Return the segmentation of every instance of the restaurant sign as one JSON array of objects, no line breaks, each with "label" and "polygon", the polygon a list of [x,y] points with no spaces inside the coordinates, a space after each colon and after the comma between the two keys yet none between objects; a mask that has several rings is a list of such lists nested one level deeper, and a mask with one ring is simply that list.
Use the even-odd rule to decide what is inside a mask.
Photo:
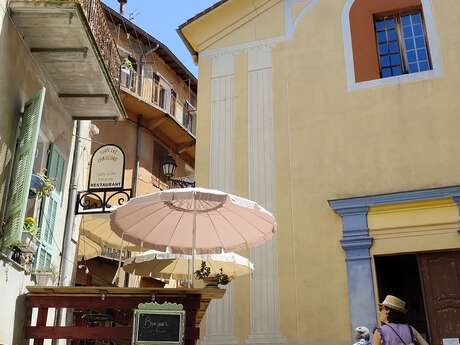
[{"label": "restaurant sign", "polygon": [[122,189],[124,182],[125,154],[119,146],[110,144],[102,146],[96,150],[92,156],[91,161],[89,175],[88,188],[89,190],[112,189]]}]

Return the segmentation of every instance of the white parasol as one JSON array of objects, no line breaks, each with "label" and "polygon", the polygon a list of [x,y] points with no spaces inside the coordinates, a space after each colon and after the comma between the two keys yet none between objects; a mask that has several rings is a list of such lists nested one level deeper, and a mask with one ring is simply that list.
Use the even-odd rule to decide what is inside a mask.
[{"label": "white parasol", "polygon": [[111,215],[111,229],[126,242],[144,248],[159,250],[165,252],[189,254],[200,253],[198,254],[229,252],[255,247],[270,239],[276,230],[276,223],[272,214],[254,202],[240,197],[215,190],[200,188],[185,188],[181,189],[172,189],[134,198],[124,205],[116,209]]},{"label": "white parasol", "polygon": [[[190,274],[190,265],[191,255],[166,253],[155,251],[149,251],[147,252],[127,259],[124,263],[123,268],[126,272],[142,276],[158,277],[167,279],[172,278],[178,280],[187,280]],[[232,278],[249,274],[254,270],[253,264],[246,258],[234,253],[223,253],[219,254],[212,254],[196,255],[194,267],[199,267],[202,261],[205,261],[207,266],[211,269],[210,275],[218,274],[221,270]]]}]

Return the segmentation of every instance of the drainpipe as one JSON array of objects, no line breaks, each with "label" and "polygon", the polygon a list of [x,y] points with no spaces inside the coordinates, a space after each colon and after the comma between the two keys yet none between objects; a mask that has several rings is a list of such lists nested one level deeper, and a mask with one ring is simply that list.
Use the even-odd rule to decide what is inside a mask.
[{"label": "drainpipe", "polygon": [[[75,225],[75,208],[77,197],[77,170],[79,166],[80,158],[81,141],[80,137],[81,127],[81,123],[77,119],[76,123],[74,147],[69,188],[69,192],[67,210],[62,246],[62,250],[59,273],[59,286],[67,286],[72,285],[74,273],[74,264],[71,268],[66,262],[67,258],[72,263],[76,257],[68,258],[67,257],[72,248],[72,235]],[[70,279],[66,280],[66,275],[70,275]]]},{"label": "drainpipe", "polygon": [[145,57],[150,54],[158,50],[159,46],[160,46],[158,42],[156,45],[157,46],[142,54],[140,58],[140,73],[138,87],[139,85],[139,90],[138,94],[141,96],[143,96],[144,75],[145,73]]},{"label": "drainpipe", "polygon": [[136,143],[135,164],[134,171],[132,179],[132,194],[134,197],[137,196],[137,190],[139,177],[140,163],[141,140],[141,125],[142,115],[138,113],[137,118],[136,139]]},{"label": "drainpipe", "polygon": [[[74,284],[77,253],[71,258],[67,258],[68,254],[71,250],[72,246],[72,234],[74,230],[75,212],[75,208],[77,197],[77,181],[76,177],[80,159],[79,153],[81,148],[80,129],[81,124],[79,120],[76,120],[75,133],[74,147],[69,188],[68,204],[67,206],[64,233],[62,244],[61,257],[58,276],[58,286],[71,286]],[[63,316],[62,308],[58,308],[55,317],[54,324],[59,325],[64,321],[66,326],[72,324],[73,315],[72,311],[68,309],[64,319]],[[66,263],[67,259],[73,263],[71,267]],[[66,281],[65,276],[70,274],[70,279]]]}]

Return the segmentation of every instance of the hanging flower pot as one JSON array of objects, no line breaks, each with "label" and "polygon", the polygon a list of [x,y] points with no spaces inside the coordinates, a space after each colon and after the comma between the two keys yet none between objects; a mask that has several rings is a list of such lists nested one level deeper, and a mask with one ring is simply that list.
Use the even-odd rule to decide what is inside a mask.
[{"label": "hanging flower pot", "polygon": [[33,198],[37,197],[40,198],[45,197],[49,197],[55,188],[55,181],[51,180],[44,171],[37,174],[33,174],[31,178],[31,183],[29,191],[29,198]]},{"label": "hanging flower pot", "polygon": [[45,181],[44,178],[39,175],[35,174],[33,174],[31,178],[31,180],[29,192],[29,199],[33,199],[33,198],[37,197],[38,193],[42,190],[45,185]]}]

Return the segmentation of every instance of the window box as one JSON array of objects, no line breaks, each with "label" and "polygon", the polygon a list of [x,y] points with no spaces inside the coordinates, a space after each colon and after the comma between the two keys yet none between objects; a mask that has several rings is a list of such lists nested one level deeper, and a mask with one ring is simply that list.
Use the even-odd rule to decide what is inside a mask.
[{"label": "window box", "polygon": [[5,254],[9,259],[15,262],[26,269],[26,270],[30,269],[35,257],[35,254],[38,248],[35,238],[27,238],[28,236],[24,237],[26,242],[19,241],[9,246],[9,247]]},{"label": "window box", "polygon": [[26,232],[23,232],[21,236],[21,242],[22,242],[20,246],[18,246],[22,253],[30,253],[34,255],[37,251],[38,247],[37,243],[37,239],[30,233]]},{"label": "window box", "polygon": [[36,285],[41,286],[53,286],[56,284],[58,276],[57,272],[54,267],[55,266],[49,266],[51,267],[37,268],[35,271],[31,272],[32,277],[36,284]]}]

